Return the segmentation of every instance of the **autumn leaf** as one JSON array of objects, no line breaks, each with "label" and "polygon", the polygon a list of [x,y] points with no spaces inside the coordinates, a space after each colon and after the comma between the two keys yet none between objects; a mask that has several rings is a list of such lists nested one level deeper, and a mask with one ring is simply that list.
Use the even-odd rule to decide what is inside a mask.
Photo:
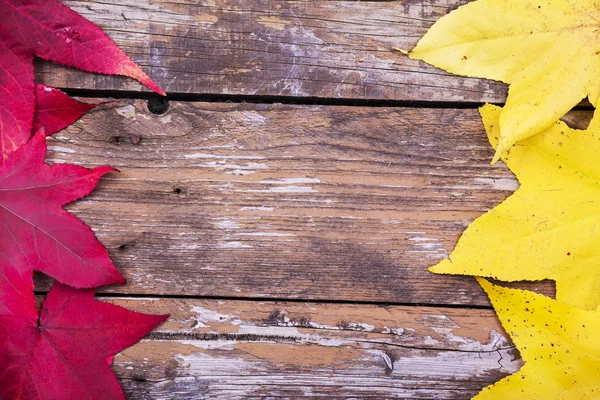
[{"label": "autumn leaf", "polygon": [[[5,43],[0,40],[0,100],[0,148],[0,163],[21,146],[31,137],[32,125],[34,116],[35,100],[33,56],[20,46],[13,43]],[[5,22],[1,19],[0,27]]]},{"label": "autumn leaf", "polygon": [[461,7],[440,19],[418,43],[409,56],[414,59],[419,59],[453,73],[473,77],[489,78],[511,84],[505,107],[500,116],[500,138],[494,162],[515,143],[548,128],[579,102],[587,96],[593,105],[598,105],[600,93],[600,43],[598,33],[600,9],[596,0],[478,0]]},{"label": "autumn leaf", "polygon": [[89,104],[80,102],[70,97],[60,90],[43,85],[37,83],[36,88],[36,105],[33,126],[33,131],[36,132],[43,128],[47,137],[62,130],[76,121],[84,114],[101,104]]},{"label": "autumn leaf", "polygon": [[88,194],[96,185],[101,176],[114,169],[107,167],[99,167],[92,170],[73,165],[59,164],[51,166],[44,164],[46,148],[44,133],[38,133],[33,139],[14,153],[4,164],[0,165],[0,275],[7,267],[14,268],[21,274],[29,273],[33,270],[41,271],[66,284],[79,288],[86,288],[125,282],[112,263],[104,247],[96,238],[92,230],[75,217],[63,210],[62,206]]},{"label": "autumn leaf", "polygon": [[35,101],[35,92],[33,66],[33,56],[56,62],[65,65],[96,73],[125,75],[136,79],[161,95],[165,94],[101,29],[72,10],[56,0],[0,0],[0,71],[0,115],[0,163],[30,138],[32,133]]},{"label": "autumn leaf", "polygon": [[[0,270],[0,319],[4,316],[10,315],[36,319],[37,317],[37,312],[34,295],[33,271],[21,271],[11,264],[4,264]],[[0,374],[0,388],[2,385],[2,378]],[[1,350],[1,342],[0,345],[0,358],[2,357]]]},{"label": "autumn leaf", "polygon": [[493,285],[483,279],[477,279],[487,293],[503,326],[519,350],[525,365],[516,373],[484,389],[474,399],[480,400],[493,399],[542,399],[546,400],[561,399],[596,399],[600,390],[600,343],[596,335],[600,330],[600,317],[596,312],[586,311],[551,299],[542,295],[527,291],[505,288]]},{"label": "autumn leaf", "polygon": [[[597,114],[586,131],[571,129],[563,122],[559,122],[540,134],[525,140],[511,150],[510,154],[502,158],[520,181],[521,187],[504,202],[472,223],[464,233],[449,258],[430,268],[432,272],[490,277],[506,281],[536,280],[551,279],[557,282],[557,300],[590,310],[596,309],[600,303],[600,162],[600,118]],[[498,127],[501,109],[487,104],[480,110],[490,143],[496,148],[500,133]]]},{"label": "autumn leaf", "polygon": [[95,290],[79,290],[57,283],[46,297],[38,319],[36,307],[24,306],[12,309],[10,313],[0,314],[0,397],[7,399],[39,400],[44,399],[91,399],[106,400],[125,399],[116,378],[109,368],[111,356],[134,344],[169,316],[163,315],[149,315],[132,312],[117,306],[93,300]]}]

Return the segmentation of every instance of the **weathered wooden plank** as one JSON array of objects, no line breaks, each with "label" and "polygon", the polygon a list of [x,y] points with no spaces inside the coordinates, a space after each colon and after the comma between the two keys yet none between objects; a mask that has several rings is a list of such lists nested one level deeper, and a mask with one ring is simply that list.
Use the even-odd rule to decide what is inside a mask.
[{"label": "weathered wooden plank", "polygon": [[482,388],[519,369],[522,363],[516,350],[490,310],[330,304],[168,299],[116,299],[115,303],[141,312],[171,313],[171,318],[146,340],[126,350],[115,358],[113,368],[125,389],[128,399],[286,398],[313,397],[342,398],[412,398],[463,399],[470,398]]},{"label": "weathered wooden plank", "polygon": [[[434,304],[490,304],[471,278],[439,276],[428,273],[426,268],[449,254],[465,227],[475,218],[499,203],[518,186],[513,176],[501,163],[490,168],[491,152],[476,110],[344,107],[172,102],[167,115],[151,114],[143,101],[107,105],[93,112],[67,130],[50,139],[50,161],[79,163],[90,167],[106,163],[122,170],[106,177],[91,196],[68,207],[91,226],[109,249],[113,260],[127,278],[130,285],[106,289],[125,293],[315,299]],[[548,294],[552,285],[541,285]]]},{"label": "weathered wooden plank", "polygon": [[[429,101],[482,102],[486,101],[501,102],[505,99],[505,86],[487,81],[455,77],[390,50],[394,46],[410,50],[435,20],[468,0],[414,0],[377,2],[313,0],[184,0],[168,1],[146,0],[107,1],[68,0],[63,2],[100,26],[169,93],[219,94]],[[44,63],[38,69],[38,80],[55,87],[114,90],[140,90],[141,86],[130,80],[83,73]]]}]

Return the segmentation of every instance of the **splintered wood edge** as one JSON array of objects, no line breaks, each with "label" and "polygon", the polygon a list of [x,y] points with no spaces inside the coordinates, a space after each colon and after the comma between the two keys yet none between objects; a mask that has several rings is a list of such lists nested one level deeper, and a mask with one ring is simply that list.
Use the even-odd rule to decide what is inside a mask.
[{"label": "splintered wood edge", "polygon": [[107,299],[112,303],[145,313],[170,313],[172,317],[141,342],[117,355],[113,367],[129,398],[171,398],[177,392],[177,398],[220,397],[233,398],[324,395],[347,396],[390,396],[410,393],[411,398],[466,398],[475,394],[482,388],[519,369],[522,363],[517,352],[502,329],[492,310],[338,304],[145,298],[141,299]]}]

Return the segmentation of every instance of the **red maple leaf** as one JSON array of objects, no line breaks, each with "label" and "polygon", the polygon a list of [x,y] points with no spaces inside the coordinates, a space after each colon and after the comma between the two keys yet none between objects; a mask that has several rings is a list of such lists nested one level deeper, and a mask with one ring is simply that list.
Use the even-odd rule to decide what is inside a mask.
[{"label": "red maple leaf", "polygon": [[49,136],[60,131],[79,119],[82,115],[101,104],[89,104],[80,102],[70,97],[60,90],[43,85],[37,83],[36,88],[36,103],[33,127],[33,131],[37,132],[44,127],[46,136]]},{"label": "red maple leaf", "polygon": [[[93,300],[94,291],[77,289],[125,282],[90,228],[62,209],[64,205],[90,193],[104,174],[114,170],[109,167],[99,167],[92,170],[69,164],[45,165],[44,160],[46,149],[45,134],[52,134],[69,125],[94,106],[77,102],[58,90],[34,83],[33,56],[93,72],[125,75],[137,79],[153,90],[164,95],[163,91],[95,25],[55,0],[0,0],[0,131],[0,399],[124,399],[123,393],[109,367],[113,355],[136,342],[167,317],[135,313]],[[33,270],[42,271],[59,281],[48,294],[38,318],[33,291]],[[32,131],[39,131],[30,142]]]},{"label": "red maple leaf", "polygon": [[46,150],[45,135],[40,131],[33,139],[14,153],[0,167],[0,274],[10,266],[23,276],[35,269],[43,272],[68,285],[79,288],[87,288],[116,283],[124,283],[124,280],[112,264],[104,247],[96,238],[91,229],[78,219],[60,208],[64,205],[90,193],[102,175],[115,169],[108,167],[99,167],[91,170],[78,166],[66,164],[46,165],[44,161]]},{"label": "red maple leaf", "polygon": [[[0,163],[28,140],[31,134],[35,103],[33,56],[16,43],[2,42],[0,39],[0,97],[3,101],[0,101]],[[0,18],[0,26],[5,22]]]},{"label": "red maple leaf", "polygon": [[74,11],[55,0],[0,0],[0,96],[3,100],[0,104],[0,162],[26,142],[31,136],[34,115],[35,93],[33,67],[33,56],[96,73],[125,75],[137,79],[151,89],[163,95],[164,93],[101,29]]},{"label": "red maple leaf", "polygon": [[132,312],[120,307],[94,300],[94,290],[79,290],[57,283],[51,290],[43,303],[39,319],[35,306],[16,306],[10,313],[0,314],[0,397],[7,400],[16,399],[91,399],[106,400],[125,399],[116,378],[109,367],[112,356],[137,342],[151,330],[166,319],[167,315],[150,315]]}]

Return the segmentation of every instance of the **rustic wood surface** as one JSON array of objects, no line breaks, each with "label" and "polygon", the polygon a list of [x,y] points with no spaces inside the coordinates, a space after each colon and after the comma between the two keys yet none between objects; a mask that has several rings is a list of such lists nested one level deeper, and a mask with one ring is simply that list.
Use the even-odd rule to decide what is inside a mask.
[{"label": "rustic wood surface", "polygon": [[[416,101],[499,102],[504,101],[506,89],[504,85],[487,81],[451,76],[421,62],[410,59],[391,48],[411,49],[434,21],[468,0],[342,1],[318,0],[182,0],[71,1],[65,3],[99,25],[170,94],[279,96]],[[66,88],[138,91],[142,87],[132,80],[77,72],[44,63],[38,70],[38,80],[51,86]]]},{"label": "rustic wood surface", "polygon": [[[468,399],[484,387],[519,369],[523,362],[497,320],[484,294],[472,278],[432,275],[425,268],[448,256],[467,224],[509,196],[519,184],[502,163],[490,167],[491,154],[476,108],[482,101],[504,102],[506,87],[498,83],[452,76],[393,51],[392,46],[409,50],[434,21],[468,0],[343,1],[313,0],[175,0],[64,1],[102,28],[170,94],[162,104],[132,80],[82,73],[39,61],[37,80],[98,102],[119,96],[123,101],[103,105],[49,140],[49,161],[73,163],[92,167],[108,163],[121,171],[107,175],[92,195],[65,207],[92,226],[129,284],[99,289],[102,299],[142,312],[171,313],[170,319],[140,343],[117,355],[113,367],[129,399],[366,398]],[[576,111],[564,118],[572,127],[584,128],[592,112]],[[522,286],[553,296],[554,287],[550,281]],[[37,286],[42,294],[51,282],[38,275]]]},{"label": "rustic wood surface", "polygon": [[171,312],[171,318],[142,342],[126,350],[115,359],[114,368],[130,399],[281,398],[314,397],[339,398],[413,398],[460,399],[472,397],[484,386],[518,370],[522,364],[517,351],[508,339],[491,310],[337,304],[173,299],[117,299],[114,303],[136,310],[160,313]]},{"label": "rustic wood surface", "polygon": [[[68,208],[94,228],[130,284],[107,289],[121,293],[359,301],[394,303],[488,305],[487,299],[473,279],[433,275],[425,269],[447,256],[468,223],[497,204],[518,187],[515,178],[502,164],[488,166],[492,154],[476,110],[171,102],[168,112],[160,116],[150,113],[144,100],[105,105],[49,141],[50,161],[77,163],[88,166],[112,165],[122,172],[108,175],[93,195]],[[551,285],[537,285],[549,291]]]}]

